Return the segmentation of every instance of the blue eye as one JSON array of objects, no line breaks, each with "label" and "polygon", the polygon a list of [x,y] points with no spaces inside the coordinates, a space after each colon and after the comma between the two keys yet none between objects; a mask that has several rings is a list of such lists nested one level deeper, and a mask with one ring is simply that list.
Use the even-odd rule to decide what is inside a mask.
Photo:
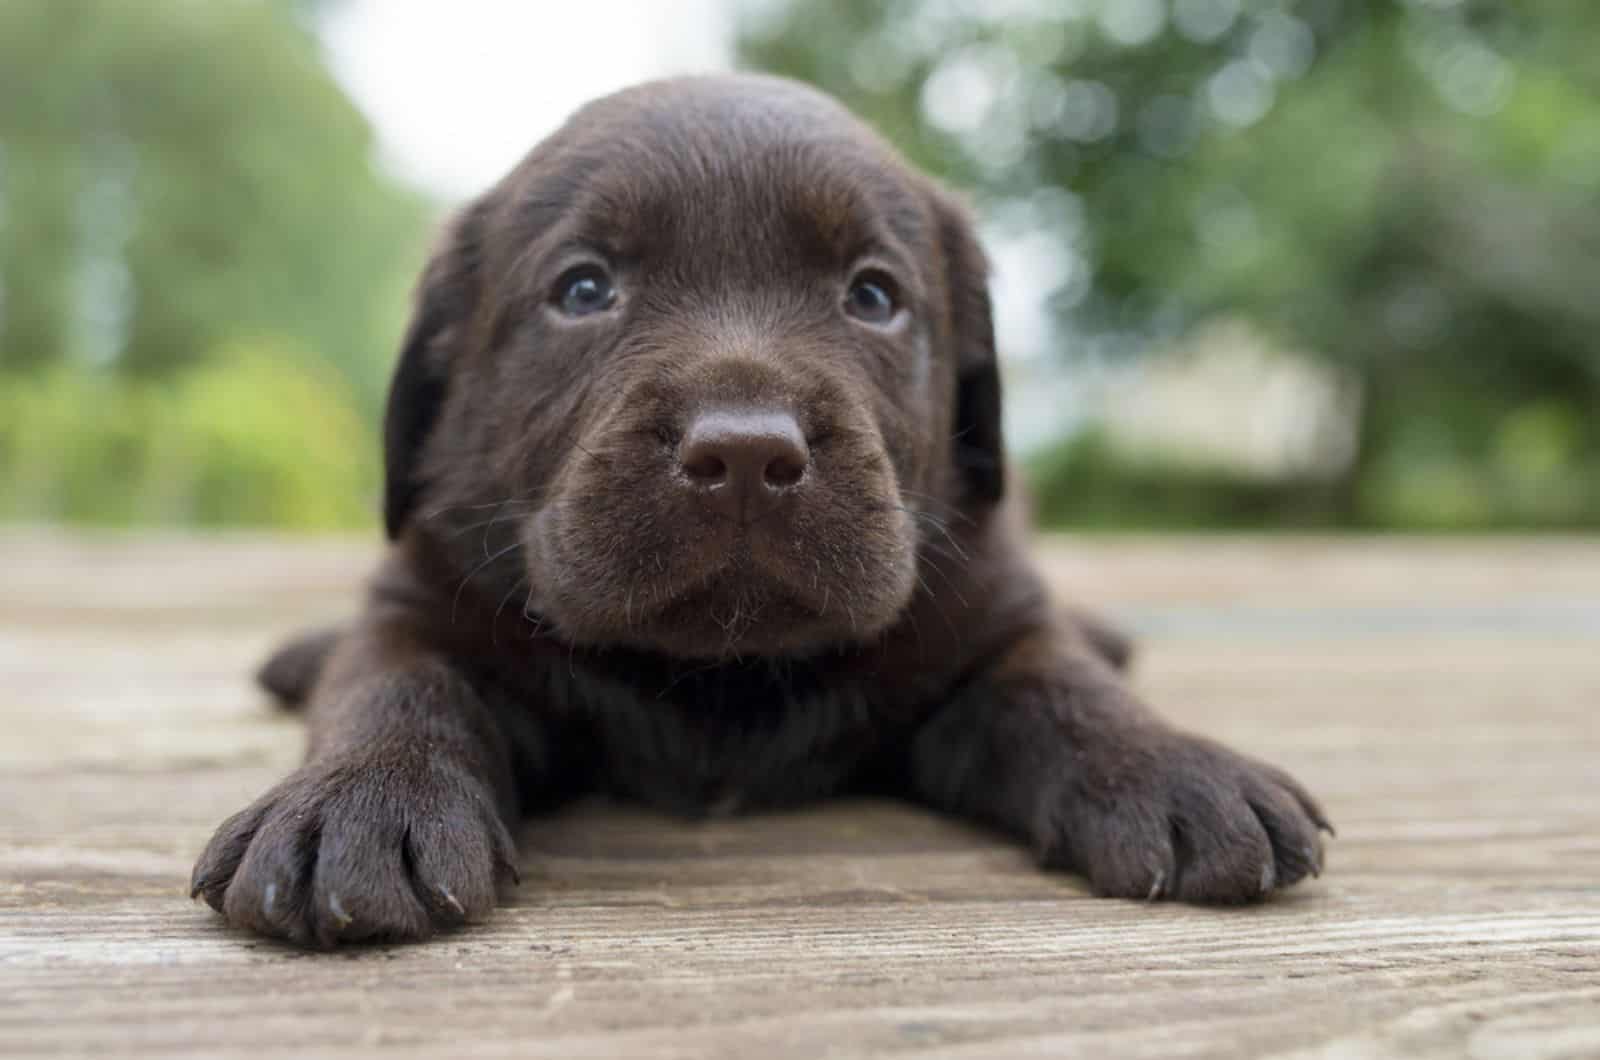
[{"label": "blue eye", "polygon": [[893,292],[893,284],[886,276],[876,272],[866,272],[857,276],[850,287],[845,300],[845,309],[850,315],[863,322],[880,325],[889,323],[894,317],[898,308]]},{"label": "blue eye", "polygon": [[610,276],[597,265],[581,265],[568,270],[557,282],[554,292],[554,302],[562,313],[571,316],[585,316],[604,311],[612,307],[616,300],[616,291]]}]

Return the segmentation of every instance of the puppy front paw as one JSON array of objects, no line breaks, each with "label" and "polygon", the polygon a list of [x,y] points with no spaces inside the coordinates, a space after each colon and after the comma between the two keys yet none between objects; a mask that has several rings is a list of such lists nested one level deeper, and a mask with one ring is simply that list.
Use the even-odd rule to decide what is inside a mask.
[{"label": "puppy front paw", "polygon": [[343,940],[411,941],[486,915],[495,904],[497,877],[516,874],[513,843],[485,786],[465,771],[430,761],[420,754],[343,758],[307,765],[219,827],[194,869],[190,890],[237,926],[304,945],[330,947]]},{"label": "puppy front paw", "polygon": [[1079,753],[1055,790],[1045,793],[1035,825],[1035,841],[1044,863],[1084,873],[1097,893],[1112,897],[1228,903],[1251,901],[1321,871],[1323,855],[1320,831],[1334,831],[1314,799],[1287,773],[1203,739],[1172,731],[1142,732]]}]

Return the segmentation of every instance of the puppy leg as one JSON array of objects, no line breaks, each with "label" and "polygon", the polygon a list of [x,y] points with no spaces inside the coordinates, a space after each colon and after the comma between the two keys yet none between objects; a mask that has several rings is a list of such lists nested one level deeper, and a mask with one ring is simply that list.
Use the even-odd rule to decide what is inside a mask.
[{"label": "puppy leg", "polygon": [[1131,668],[1136,651],[1135,641],[1130,636],[1096,613],[1075,607],[1066,609],[1065,615],[1068,621],[1077,625],[1088,646],[1116,669],[1125,672]]},{"label": "puppy leg", "polygon": [[329,627],[302,632],[275,650],[256,672],[256,680],[261,687],[276,698],[285,710],[295,710],[305,705],[321,675],[328,658],[347,629],[340,627]]},{"label": "puppy leg", "polygon": [[360,939],[412,940],[487,913],[494,906],[497,877],[515,875],[513,843],[505,822],[516,820],[518,809],[509,742],[499,721],[464,677],[439,657],[402,645],[398,638],[362,628],[337,646],[310,710],[311,742],[308,763],[247,808],[222,824],[194,869],[191,890],[239,927],[313,946]]},{"label": "puppy leg", "polygon": [[1320,829],[1332,830],[1315,801],[1287,773],[1171,727],[1139,703],[1078,627],[1065,623],[1038,631],[1019,643],[924,726],[912,742],[910,775],[917,795],[939,807],[987,821],[1029,839],[1043,865],[1082,872],[1097,892],[1109,896],[1216,902],[1247,901],[1321,871]]}]

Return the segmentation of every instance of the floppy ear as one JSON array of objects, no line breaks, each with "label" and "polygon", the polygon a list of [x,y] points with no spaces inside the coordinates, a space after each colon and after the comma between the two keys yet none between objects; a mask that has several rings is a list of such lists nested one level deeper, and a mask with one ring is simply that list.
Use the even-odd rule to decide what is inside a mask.
[{"label": "floppy ear", "polygon": [[446,225],[418,284],[413,311],[390,387],[384,425],[385,463],[384,515],[388,537],[397,539],[421,491],[420,466],[422,449],[443,404],[447,390],[449,347],[464,336],[475,303],[480,263],[480,204],[471,205],[453,217]]},{"label": "floppy ear", "polygon": [[988,263],[966,210],[940,191],[933,192],[944,260],[950,315],[949,325],[956,356],[958,372],[954,426],[954,461],[966,484],[968,497],[983,503],[997,503],[1005,493],[1006,463],[1002,430],[1002,394],[988,289]]}]

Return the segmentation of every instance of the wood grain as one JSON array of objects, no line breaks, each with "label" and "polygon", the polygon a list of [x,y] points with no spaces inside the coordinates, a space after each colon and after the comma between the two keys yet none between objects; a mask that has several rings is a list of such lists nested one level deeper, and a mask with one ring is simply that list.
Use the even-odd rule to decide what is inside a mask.
[{"label": "wood grain", "polygon": [[1039,874],[1013,846],[971,828],[890,803],[835,804],[806,812],[687,825],[626,808],[588,805],[524,828],[523,884],[490,923],[422,946],[308,955],[237,935],[182,895],[189,866],[215,824],[295,764],[300,726],[262,703],[246,676],[277,635],[348,610],[374,554],[365,543],[258,539],[120,539],[9,532],[0,547],[0,1055],[255,1056],[301,1050],[314,1055],[649,1057],[998,1056],[1595,1057],[1600,1045],[1600,543],[1576,540],[1088,539],[1040,544],[1062,593],[1114,612],[1143,632],[1138,682],[1175,718],[1289,767],[1321,795],[1340,828],[1323,878],[1256,909],[1222,910],[1092,900],[1075,878]]}]

